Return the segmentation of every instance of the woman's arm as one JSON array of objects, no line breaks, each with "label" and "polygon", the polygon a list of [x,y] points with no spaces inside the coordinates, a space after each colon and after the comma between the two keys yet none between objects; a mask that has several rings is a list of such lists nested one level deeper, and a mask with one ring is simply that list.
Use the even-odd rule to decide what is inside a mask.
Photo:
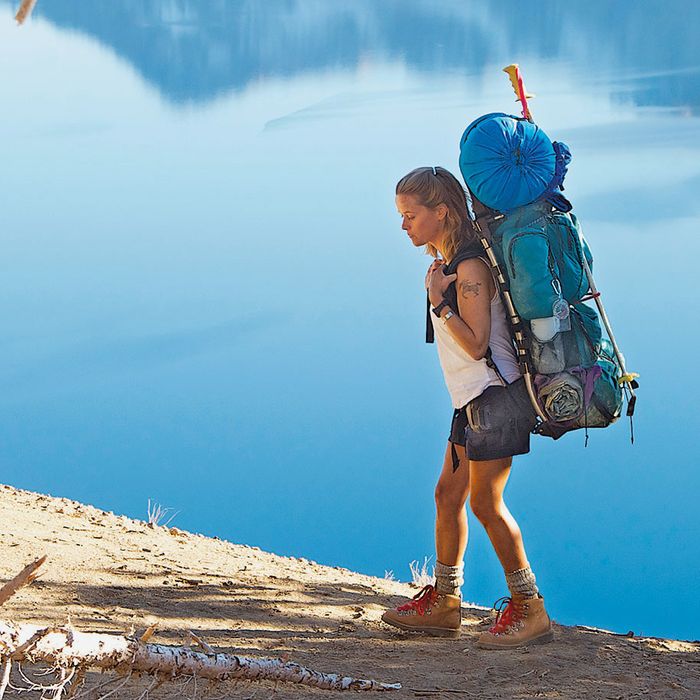
[{"label": "woman's arm", "polygon": [[[458,305],[456,313],[445,322],[447,329],[459,345],[475,360],[483,359],[488,349],[491,323],[490,302],[494,292],[494,286],[490,271],[484,262],[477,258],[462,261],[457,268],[456,286]],[[441,311],[440,317],[444,318],[450,310],[446,308]],[[434,274],[442,274],[442,270],[437,269]]]}]

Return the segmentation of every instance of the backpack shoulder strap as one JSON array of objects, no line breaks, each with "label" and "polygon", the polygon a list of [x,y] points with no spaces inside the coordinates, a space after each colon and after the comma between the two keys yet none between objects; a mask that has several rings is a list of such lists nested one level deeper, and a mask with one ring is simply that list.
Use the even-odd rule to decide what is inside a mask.
[{"label": "backpack shoulder strap", "polygon": [[[443,272],[447,275],[455,273],[459,264],[465,260],[478,257],[483,258],[485,253],[478,239],[464,244],[460,247],[451,261],[445,265]],[[431,315],[431,303],[427,295],[426,320],[426,343],[434,343],[434,332]],[[454,282],[449,285],[444,295],[456,312],[457,310],[457,294]]]},{"label": "backpack shoulder strap", "polygon": [[484,258],[484,251],[482,246],[478,240],[474,240],[464,244],[459,248],[453,258],[445,267],[445,274],[454,274],[456,271],[459,264],[465,260],[479,257],[480,258]]}]

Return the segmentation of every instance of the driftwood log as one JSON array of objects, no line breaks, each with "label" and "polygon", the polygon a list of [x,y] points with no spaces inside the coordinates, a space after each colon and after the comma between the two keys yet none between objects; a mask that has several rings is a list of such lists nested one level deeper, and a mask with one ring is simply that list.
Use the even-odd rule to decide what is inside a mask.
[{"label": "driftwood log", "polygon": [[[153,676],[155,686],[168,680],[193,678],[213,682],[232,680],[268,680],[298,683],[329,690],[398,690],[402,685],[319,672],[282,659],[256,658],[216,652],[198,636],[191,632],[190,637],[206,651],[200,653],[189,648],[148,643],[155,626],[148,629],[140,639],[132,636],[80,632],[69,626],[41,626],[0,621],[0,700],[10,685],[10,675],[13,663],[45,663],[57,672],[57,681],[51,686],[33,686],[32,689],[52,690],[54,698],[59,698],[70,688],[71,696],[83,680],[85,672],[90,669],[114,672],[128,679],[132,674],[147,674]],[[0,589],[0,605],[20,589],[34,580],[46,556],[28,566]]]},{"label": "driftwood log", "polygon": [[79,632],[70,628],[41,626],[0,622],[0,656],[6,668],[8,661],[42,662],[51,666],[72,672],[80,668],[91,668],[114,671],[124,674],[133,672],[152,675],[161,679],[195,676],[204,680],[223,681],[235,679],[257,680],[262,679],[300,683],[324,689],[345,690],[391,690],[400,688],[399,684],[389,684],[314,671],[298,664],[277,659],[248,657],[222,653],[202,653],[187,648],[145,643],[136,638],[117,635]]}]

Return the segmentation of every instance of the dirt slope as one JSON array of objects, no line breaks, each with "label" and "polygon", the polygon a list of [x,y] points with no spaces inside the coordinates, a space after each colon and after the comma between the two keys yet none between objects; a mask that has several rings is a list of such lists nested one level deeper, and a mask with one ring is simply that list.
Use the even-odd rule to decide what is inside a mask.
[{"label": "dirt slope", "polygon": [[[556,626],[557,640],[551,645],[510,652],[487,652],[474,647],[475,638],[488,616],[488,611],[465,606],[462,638],[457,640],[411,637],[391,630],[378,621],[383,608],[417,592],[409,585],[360,575],[344,569],[326,567],[307,560],[281,557],[249,547],[147,524],[70,501],[0,486],[0,525],[3,542],[0,579],[9,579],[34,557],[47,552],[49,558],[42,578],[10,600],[0,611],[0,619],[41,624],[70,622],[80,630],[125,633],[133,627],[138,634],[154,622],[159,628],[151,641],[183,645],[192,629],[219,651],[258,656],[285,657],[318,670],[399,683],[404,687],[389,697],[479,698],[656,699],[700,699],[700,643],[623,637],[598,630]],[[229,698],[328,698],[346,694],[284,684],[237,682],[198,691],[198,696]],[[169,683],[147,697],[193,697],[193,687]],[[111,698],[138,698],[145,684],[133,680]],[[88,683],[104,681],[93,676]]]}]

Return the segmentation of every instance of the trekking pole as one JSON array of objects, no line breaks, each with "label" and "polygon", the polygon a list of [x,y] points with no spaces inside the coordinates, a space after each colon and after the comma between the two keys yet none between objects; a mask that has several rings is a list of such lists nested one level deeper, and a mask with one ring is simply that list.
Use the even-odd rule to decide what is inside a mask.
[{"label": "trekking pole", "polygon": [[536,95],[527,93],[518,64],[512,64],[502,69],[509,77],[516,96],[516,101],[520,101],[522,108],[522,116],[533,124],[534,121],[530,112],[527,100]]},{"label": "trekking pole", "polygon": [[[594,300],[612,345],[621,370],[621,376],[617,379],[624,392],[629,394],[627,398],[628,405],[626,415],[630,417],[634,414],[634,410],[636,402],[636,397],[634,389],[639,387],[636,379],[639,375],[633,372],[628,372],[625,366],[625,361],[614,336],[611,325],[601,299],[601,295],[597,288],[588,262],[584,253],[581,257],[584,270],[589,284],[590,294],[588,297]],[[579,231],[579,237],[581,241],[581,248],[583,252],[583,241]]]},{"label": "trekking pole", "polygon": [[[506,279],[501,270],[488,238],[478,222],[478,218],[474,215],[470,218],[486,254],[499,287],[502,299],[505,303],[509,321],[515,340],[518,357],[526,387],[531,403],[538,417],[543,423],[547,423],[548,419],[540,405],[534,389],[531,366],[531,360],[527,338],[523,330],[523,323],[514,305]],[[522,104],[522,116],[533,123],[527,100],[535,96],[526,92],[518,64],[512,64],[502,69],[509,75],[517,100]]]},{"label": "trekking pole", "polygon": [[473,219],[472,224],[478,234],[483,248],[487,256],[500,290],[501,296],[505,303],[516,344],[518,360],[522,370],[526,388],[532,405],[540,420],[546,423],[548,419],[541,407],[535,393],[530,366],[530,356],[527,339],[523,331],[523,324],[512,300],[506,279],[501,270],[489,241],[477,219]]}]

